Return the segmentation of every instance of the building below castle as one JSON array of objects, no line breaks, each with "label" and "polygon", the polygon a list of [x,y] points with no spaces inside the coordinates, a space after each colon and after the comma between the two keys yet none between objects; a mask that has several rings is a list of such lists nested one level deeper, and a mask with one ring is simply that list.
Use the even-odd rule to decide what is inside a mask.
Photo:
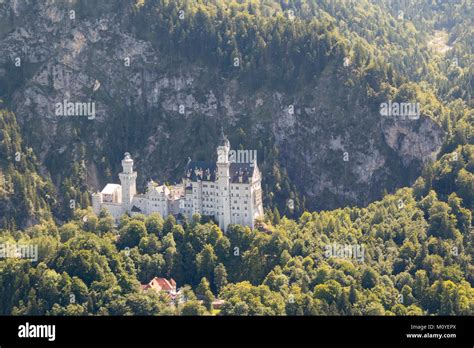
[{"label": "building below castle", "polygon": [[192,214],[199,214],[213,218],[225,232],[229,224],[239,224],[253,228],[256,219],[263,216],[261,181],[261,174],[257,165],[256,156],[249,160],[252,156],[247,157],[247,161],[237,163],[230,155],[230,144],[227,138],[222,133],[220,144],[217,148],[217,162],[189,162],[186,167],[184,176],[181,184],[171,186],[159,185],[152,181],[147,184],[147,191],[143,194],[137,194],[136,187],[137,172],[133,171],[133,160],[128,152],[122,161],[123,172],[119,173],[120,184],[107,184],[102,191],[92,195],[92,205],[95,213],[99,214],[101,210],[105,209],[118,221],[123,214],[143,214],[147,215],[158,212],[164,217],[170,214],[176,216],[182,215],[192,219]]}]

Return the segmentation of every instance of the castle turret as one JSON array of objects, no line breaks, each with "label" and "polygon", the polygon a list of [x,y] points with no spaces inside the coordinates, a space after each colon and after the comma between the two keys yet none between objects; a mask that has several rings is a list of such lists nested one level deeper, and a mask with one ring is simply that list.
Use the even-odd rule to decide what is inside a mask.
[{"label": "castle turret", "polygon": [[99,192],[97,192],[92,194],[92,206],[93,210],[96,215],[100,215],[99,214],[101,210],[102,202],[102,194]]},{"label": "castle turret", "polygon": [[218,214],[218,219],[219,225],[222,230],[226,231],[227,227],[230,222],[230,164],[229,160],[230,144],[222,129],[221,134],[220,144],[217,148],[217,180],[219,191],[219,197],[217,210]]},{"label": "castle turret", "polygon": [[133,160],[128,152],[126,152],[122,161],[122,165],[123,169],[122,173],[119,173],[119,177],[121,182],[122,194],[122,206],[123,212],[130,212],[131,208],[131,203],[133,198],[136,194],[136,183],[137,173],[133,171]]}]

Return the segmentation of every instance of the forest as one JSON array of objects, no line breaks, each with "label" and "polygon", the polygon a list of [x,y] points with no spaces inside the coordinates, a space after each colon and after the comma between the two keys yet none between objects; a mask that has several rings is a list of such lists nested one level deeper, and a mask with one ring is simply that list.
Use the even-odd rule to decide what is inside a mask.
[{"label": "forest", "polygon": [[[474,311],[472,221],[474,146],[468,145],[458,147],[427,169],[411,188],[403,188],[364,208],[350,208],[302,214],[296,221],[280,216],[278,210],[268,211],[256,229],[234,225],[225,235],[213,222],[204,223],[198,214],[178,225],[173,215],[163,218],[159,214],[124,216],[115,229],[111,218],[105,210],[97,217],[90,209],[77,209],[72,220],[60,227],[50,220],[23,230],[2,233],[1,244],[38,245],[38,259],[36,263],[26,260],[10,258],[0,262],[1,314],[95,315],[396,315],[472,315]],[[183,301],[171,301],[167,294],[140,290],[140,286],[156,276],[172,278],[180,285]],[[364,250],[362,258],[328,251],[330,246],[359,246]],[[213,310],[212,303],[217,297],[225,302],[220,310]]]},{"label": "forest", "polygon": [[[217,225],[197,214],[179,224],[173,216],[124,215],[117,227],[106,210],[98,216],[92,213],[85,161],[95,161],[107,180],[112,178],[119,146],[113,146],[94,159],[84,139],[92,127],[73,123],[74,150],[62,156],[57,153],[41,158],[40,133],[29,139],[26,127],[35,130],[36,124],[18,121],[9,101],[27,74],[16,75],[7,70],[0,78],[0,241],[0,245],[30,245],[38,247],[38,260],[0,258],[0,315],[474,315],[474,279],[472,214],[474,206],[474,115],[472,100],[472,2],[465,0],[448,1],[290,0],[194,1],[140,0],[127,2],[125,9],[117,9],[112,1],[77,3],[78,16],[98,17],[108,11],[128,14],[122,19],[136,37],[165,53],[161,67],[170,71],[192,64],[209,70],[208,80],[235,79],[249,91],[276,89],[303,93],[331,73],[335,78],[331,86],[342,85],[354,93],[351,103],[363,103],[369,112],[377,109],[381,100],[422,100],[422,118],[429,118],[443,130],[443,143],[435,161],[428,161],[412,183],[385,192],[382,197],[366,205],[350,205],[334,209],[313,210],[281,161],[280,150],[267,133],[257,140],[240,128],[230,138],[240,146],[251,144],[265,155],[262,163],[265,215],[255,229],[234,225],[224,234]],[[136,113],[124,125],[111,124],[116,135],[134,150],[148,128],[147,115]],[[154,277],[173,278],[181,290],[177,299],[140,288]],[[448,53],[440,54],[430,49],[431,34],[447,34]],[[364,123],[332,115],[336,127],[351,126],[351,131],[366,132]],[[218,310],[211,303],[217,299],[224,301]],[[8,23],[1,23],[0,34],[8,31]],[[288,209],[287,198],[295,201],[295,209]],[[344,58],[350,59],[350,69],[343,69]],[[172,121],[169,127],[182,127]],[[216,125],[209,123],[212,132]]]}]

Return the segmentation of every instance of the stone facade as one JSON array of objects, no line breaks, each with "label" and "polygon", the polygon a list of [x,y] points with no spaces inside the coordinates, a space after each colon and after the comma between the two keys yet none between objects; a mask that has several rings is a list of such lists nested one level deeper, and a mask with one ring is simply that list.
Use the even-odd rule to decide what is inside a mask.
[{"label": "stone facade", "polygon": [[189,162],[186,167],[184,176],[181,184],[172,186],[160,185],[150,181],[144,194],[137,194],[136,187],[137,172],[133,171],[133,160],[129,153],[125,153],[122,163],[123,170],[119,175],[121,184],[107,184],[102,191],[92,195],[92,203],[95,214],[99,214],[102,209],[106,209],[117,220],[125,213],[132,215],[141,213],[147,215],[157,212],[165,217],[171,214],[175,216],[181,215],[191,218],[193,214],[199,214],[213,218],[225,232],[229,224],[237,224],[253,228],[256,219],[263,216],[261,181],[261,174],[257,165],[256,156],[245,162],[236,163],[231,156],[230,144],[226,137],[222,134],[220,144],[217,148],[217,162]]}]

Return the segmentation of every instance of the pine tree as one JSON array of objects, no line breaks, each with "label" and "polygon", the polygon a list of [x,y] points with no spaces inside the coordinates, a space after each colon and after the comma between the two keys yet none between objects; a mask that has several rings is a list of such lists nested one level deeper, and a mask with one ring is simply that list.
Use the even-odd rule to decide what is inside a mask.
[{"label": "pine tree", "polygon": [[210,288],[209,282],[204,276],[196,289],[196,294],[198,299],[203,301],[204,304],[208,310],[212,310],[212,303],[214,300],[214,296]]}]

